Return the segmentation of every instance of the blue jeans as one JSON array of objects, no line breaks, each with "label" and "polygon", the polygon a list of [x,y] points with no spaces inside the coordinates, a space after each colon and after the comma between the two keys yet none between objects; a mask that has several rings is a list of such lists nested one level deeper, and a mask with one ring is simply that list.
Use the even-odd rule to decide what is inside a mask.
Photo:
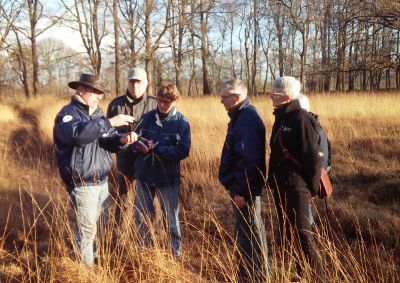
[{"label": "blue jeans", "polygon": [[179,220],[179,197],[180,187],[179,185],[173,186],[156,186],[147,184],[137,179],[137,185],[135,203],[135,219],[138,226],[139,238],[139,247],[149,247],[153,245],[150,228],[155,215],[155,212],[153,202],[155,195],[159,198],[165,226],[169,229],[171,240],[170,246],[174,256],[180,256],[181,250],[181,236]]},{"label": "blue jeans", "polygon": [[254,196],[251,203],[246,203],[245,208],[239,208],[234,204],[235,229],[236,239],[239,249],[237,257],[239,264],[239,282],[245,282],[249,281],[254,282],[258,282],[265,281],[270,275],[270,270],[268,260],[268,251],[264,225],[261,215],[261,205],[260,196]]},{"label": "blue jeans", "polygon": [[109,201],[108,180],[106,182],[96,185],[77,187],[73,189],[70,195],[76,214],[76,219],[74,229],[76,241],[80,250],[82,262],[86,265],[91,267],[94,263],[95,254],[97,253],[96,249],[95,240],[97,232],[97,224],[101,215],[101,217],[104,222],[100,227],[104,225],[108,219],[108,205]]},{"label": "blue jeans", "polygon": [[312,203],[310,201],[309,205],[309,209],[308,207],[309,213],[309,221],[311,225],[314,225],[315,224],[314,220],[313,215]]}]

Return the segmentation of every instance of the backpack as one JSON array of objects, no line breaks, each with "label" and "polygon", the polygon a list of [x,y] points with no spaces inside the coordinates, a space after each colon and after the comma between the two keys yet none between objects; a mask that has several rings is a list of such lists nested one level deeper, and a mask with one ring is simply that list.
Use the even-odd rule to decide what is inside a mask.
[{"label": "backpack", "polygon": [[321,158],[322,163],[327,172],[329,173],[331,168],[331,144],[324,129],[322,128],[318,120],[318,115],[314,114],[315,113],[310,112],[311,119],[314,119],[313,123],[315,126],[318,135],[318,139],[319,155]]}]

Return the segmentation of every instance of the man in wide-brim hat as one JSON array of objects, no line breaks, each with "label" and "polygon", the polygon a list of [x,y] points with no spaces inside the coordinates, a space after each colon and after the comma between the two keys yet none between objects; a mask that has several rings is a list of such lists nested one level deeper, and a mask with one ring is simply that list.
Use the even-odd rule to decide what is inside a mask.
[{"label": "man in wide-brim hat", "polygon": [[88,266],[93,266],[96,255],[94,248],[94,242],[97,231],[97,223],[103,211],[107,206],[109,196],[108,189],[108,174],[112,165],[111,152],[115,152],[121,149],[137,140],[137,135],[132,132],[121,135],[116,131],[115,127],[132,123],[135,118],[127,115],[118,115],[109,119],[105,117],[103,111],[99,106],[99,102],[107,91],[97,77],[91,74],[81,74],[79,80],[69,82],[68,86],[76,91],[69,104],[63,107],[56,117],[53,134],[58,167],[61,177],[70,196],[76,212],[75,234],[78,245],[81,251],[81,260]]}]

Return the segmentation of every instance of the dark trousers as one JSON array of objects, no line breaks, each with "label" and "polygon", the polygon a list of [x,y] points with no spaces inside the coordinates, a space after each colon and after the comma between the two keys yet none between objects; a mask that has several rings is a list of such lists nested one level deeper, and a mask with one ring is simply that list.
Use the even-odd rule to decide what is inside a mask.
[{"label": "dark trousers", "polygon": [[116,223],[120,226],[123,225],[125,215],[126,213],[129,218],[131,215],[130,211],[133,209],[133,203],[129,202],[128,192],[136,187],[136,181],[134,178],[134,172],[133,168],[126,168],[126,164],[117,164],[117,181],[118,189],[116,198],[115,219]]},{"label": "dark trousers", "polygon": [[[280,188],[274,191],[274,196],[277,212],[279,222],[280,234],[282,242],[285,237],[293,244],[297,247],[301,249],[310,265],[315,273],[315,280],[312,282],[324,282],[324,274],[320,256],[317,247],[312,230],[312,219],[310,219],[309,209],[311,202],[311,196],[310,192],[306,187],[284,186],[280,186]],[[298,258],[297,268],[301,277],[302,270],[301,265]]]},{"label": "dark trousers", "polygon": [[261,215],[261,205],[260,196],[254,196],[251,202],[248,202],[244,208],[238,208],[234,203],[233,205],[235,221],[235,229],[236,239],[239,249],[239,253],[237,254],[237,258],[239,265],[239,282],[259,282],[266,281],[270,274],[268,259],[268,252],[264,224]]}]

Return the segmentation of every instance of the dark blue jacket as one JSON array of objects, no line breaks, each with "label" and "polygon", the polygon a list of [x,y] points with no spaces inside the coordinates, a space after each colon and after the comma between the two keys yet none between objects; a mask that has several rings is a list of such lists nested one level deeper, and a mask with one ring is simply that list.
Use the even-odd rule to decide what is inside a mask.
[{"label": "dark blue jacket", "polygon": [[98,107],[90,117],[88,106],[78,101],[74,96],[69,104],[63,107],[61,111],[57,114],[53,131],[56,157],[61,177],[70,192],[74,187],[84,185],[92,185],[97,183],[106,181],[109,172],[112,166],[111,152],[118,151],[121,147],[117,131],[112,127],[108,120],[104,115],[102,110]]},{"label": "dark blue jacket", "polygon": [[265,147],[266,133],[264,125],[261,118],[254,107],[250,104],[248,99],[245,99],[237,110],[232,113],[228,113],[231,119],[228,125],[228,129],[224,146],[222,151],[221,162],[219,170],[219,179],[226,189],[238,195],[243,196],[249,201],[250,197],[259,196],[265,184],[266,163],[265,162]]},{"label": "dark blue jacket", "polygon": [[173,107],[165,119],[161,119],[157,110],[155,109],[144,114],[137,130],[138,134],[148,140],[152,140],[156,143],[158,143],[152,152],[146,154],[140,153],[136,161],[135,166],[136,178],[142,182],[145,182],[151,185],[162,186],[172,186],[180,184],[180,161],[188,156],[190,151],[191,141],[190,127],[188,122],[184,116]]}]

